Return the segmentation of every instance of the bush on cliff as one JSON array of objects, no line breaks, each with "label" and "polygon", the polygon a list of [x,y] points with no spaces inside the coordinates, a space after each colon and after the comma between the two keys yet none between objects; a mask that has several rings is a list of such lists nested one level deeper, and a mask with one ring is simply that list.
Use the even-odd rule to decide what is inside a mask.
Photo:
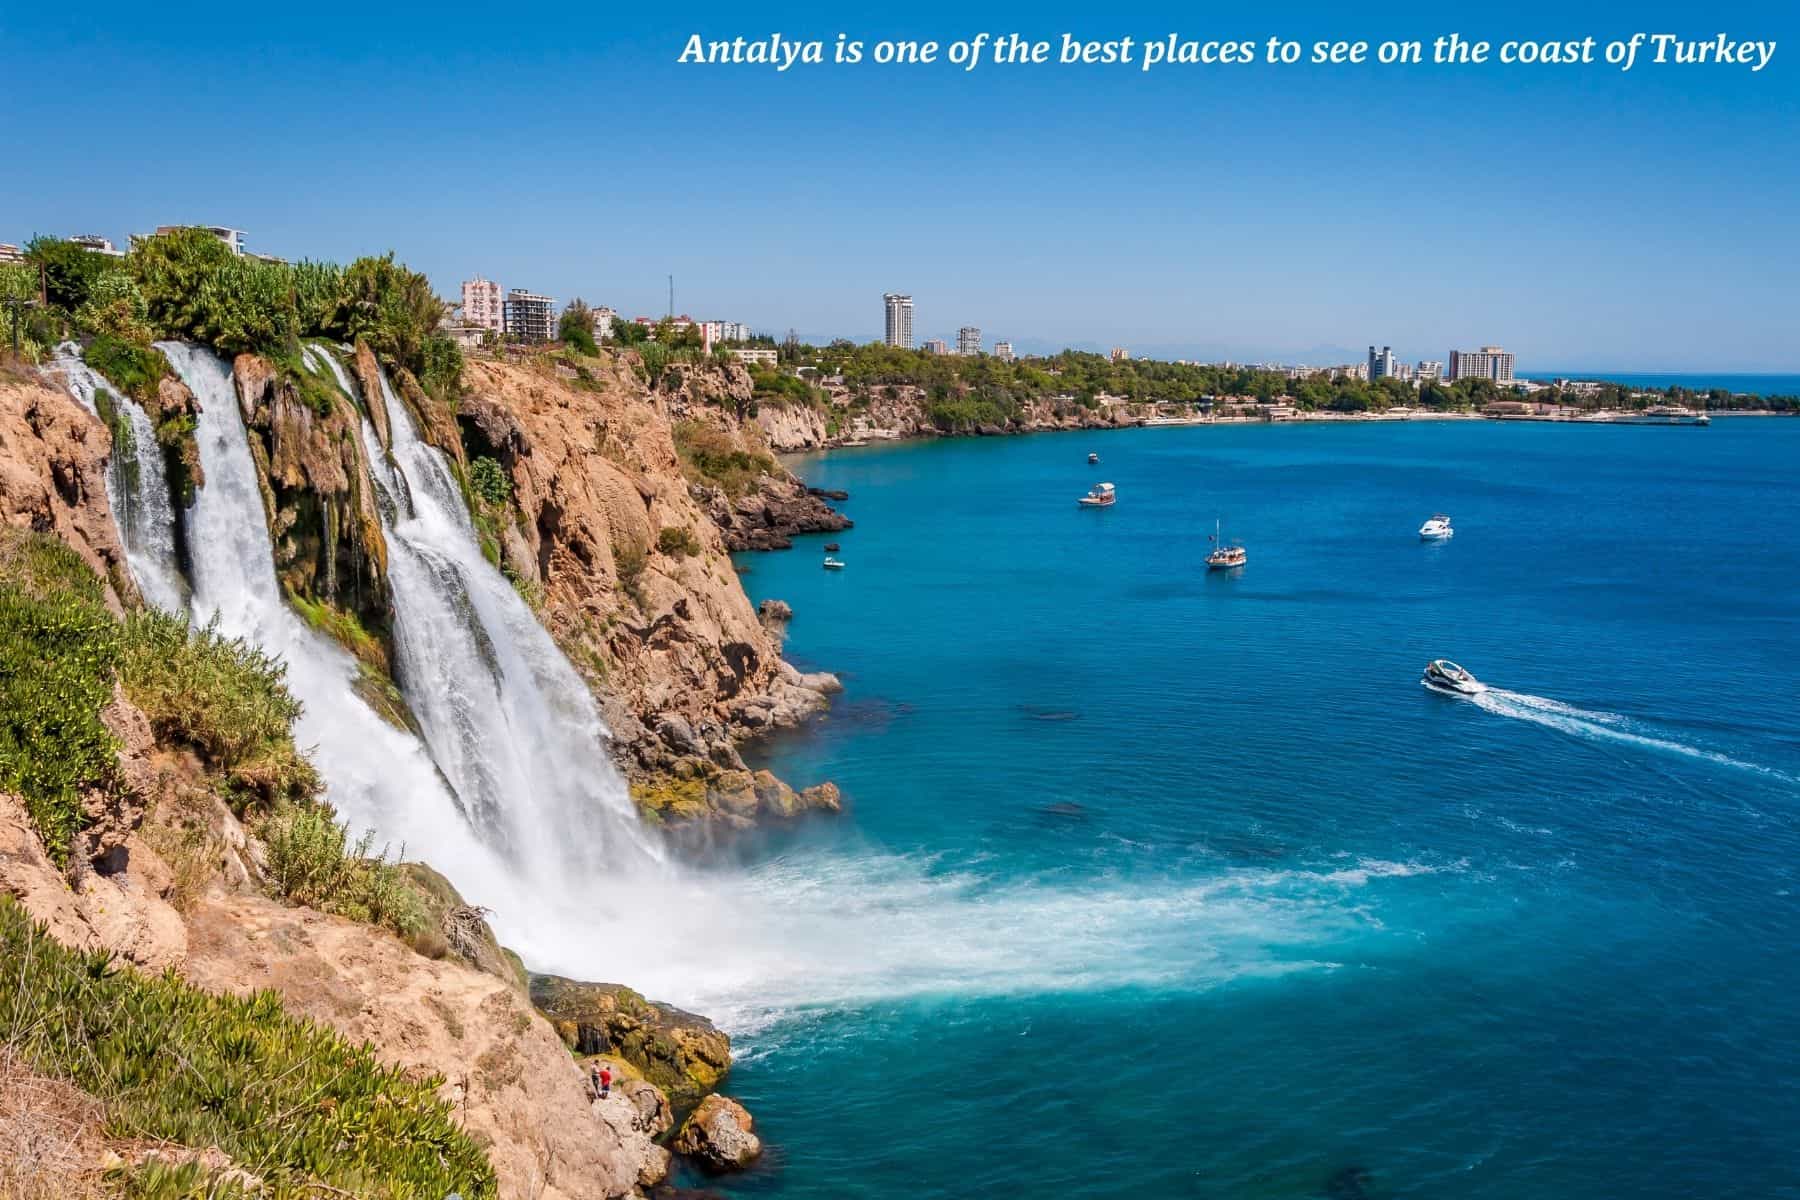
[{"label": "bush on cliff", "polygon": [[311,802],[323,786],[315,767],[295,745],[291,729],[303,708],[285,687],[286,664],[245,640],[226,637],[213,625],[192,629],[185,620],[157,610],[144,610],[125,618],[119,676],[130,699],[143,710],[160,740],[189,747],[223,776],[234,809],[243,814],[249,807]]},{"label": "bush on cliff", "polygon": [[0,527],[0,790],[20,796],[52,859],[60,866],[68,865],[72,844],[84,826],[83,799],[90,792],[112,793],[121,787],[115,740],[100,719],[100,711],[110,698],[120,649],[116,625],[105,604],[102,582],[74,551],[54,538]]},{"label": "bush on cliff", "polygon": [[218,1149],[266,1183],[263,1195],[290,1200],[327,1194],[393,1200],[461,1194],[468,1200],[487,1200],[498,1193],[493,1166],[436,1093],[444,1081],[380,1065],[371,1050],[309,1021],[288,1015],[272,991],[241,997],[205,993],[170,973],[152,977],[115,965],[106,951],[75,951],[52,940],[9,896],[0,901],[0,1043],[20,1054],[39,1073],[69,1081],[104,1104],[107,1133],[118,1138]]},{"label": "bush on cliff", "polygon": [[374,835],[369,832],[352,842],[347,826],[337,821],[329,808],[317,805],[289,806],[260,823],[257,829],[267,848],[269,877],[276,893],[291,902],[334,913],[356,921],[382,926],[410,939],[425,927],[425,913],[419,896],[408,883],[405,873],[383,853],[372,854]]},{"label": "bush on cliff", "polygon": [[769,454],[745,449],[730,434],[706,421],[685,420],[676,423],[673,430],[674,442],[686,475],[692,482],[718,487],[734,499],[752,490],[760,476],[773,473],[778,469],[774,460]]}]

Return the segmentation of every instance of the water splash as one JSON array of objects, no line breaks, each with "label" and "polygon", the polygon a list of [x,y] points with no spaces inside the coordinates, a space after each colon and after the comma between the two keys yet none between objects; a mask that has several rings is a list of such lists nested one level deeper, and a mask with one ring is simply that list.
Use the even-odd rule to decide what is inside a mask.
[{"label": "water splash", "polygon": [[1584,709],[1551,699],[1499,689],[1490,688],[1483,692],[1467,697],[1476,706],[1496,715],[1527,721],[1578,737],[1674,754],[1788,782],[1800,782],[1782,771],[1688,743],[1636,731],[1631,721],[1619,714]]},{"label": "water splash", "polygon": [[51,366],[62,373],[71,392],[92,413],[108,423],[113,432],[113,446],[106,473],[106,492],[116,520],[132,577],[147,602],[166,611],[181,613],[187,606],[186,586],[180,571],[176,546],[175,515],[162,454],[153,423],[142,407],[84,362],[79,345],[68,341],[60,346]]}]

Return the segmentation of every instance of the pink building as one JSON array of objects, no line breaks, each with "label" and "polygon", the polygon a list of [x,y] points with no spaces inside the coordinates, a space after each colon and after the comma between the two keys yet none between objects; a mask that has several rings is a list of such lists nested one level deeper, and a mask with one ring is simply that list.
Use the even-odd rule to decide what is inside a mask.
[{"label": "pink building", "polygon": [[504,315],[502,290],[499,284],[478,276],[462,283],[462,299],[463,321],[465,325],[490,329],[498,333],[504,331]]}]

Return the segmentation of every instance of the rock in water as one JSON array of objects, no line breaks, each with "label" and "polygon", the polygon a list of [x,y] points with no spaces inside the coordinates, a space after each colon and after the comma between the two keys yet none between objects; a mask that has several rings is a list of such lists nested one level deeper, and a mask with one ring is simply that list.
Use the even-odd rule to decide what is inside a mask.
[{"label": "rock in water", "polygon": [[717,1172],[743,1170],[761,1154],[762,1144],[753,1131],[753,1121],[749,1113],[737,1102],[716,1094],[706,1097],[683,1124],[673,1143],[674,1150],[694,1159],[707,1170]]},{"label": "rock in water", "polygon": [[692,1103],[717,1086],[730,1065],[730,1038],[703,1018],[648,1000],[632,989],[614,984],[580,982],[550,975],[532,975],[530,987],[531,1001],[549,1020],[568,1045],[582,1055],[613,1055],[628,1061],[652,1083],[663,1089],[677,1106]]}]

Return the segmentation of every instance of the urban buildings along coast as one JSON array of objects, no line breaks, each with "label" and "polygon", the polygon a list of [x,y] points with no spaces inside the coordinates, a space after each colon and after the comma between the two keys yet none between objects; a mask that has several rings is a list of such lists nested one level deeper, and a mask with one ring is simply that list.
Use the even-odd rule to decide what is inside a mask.
[{"label": "urban buildings along coast", "polygon": [[913,332],[913,301],[910,295],[888,293],[883,296],[885,315],[885,345],[909,349],[914,347]]}]

